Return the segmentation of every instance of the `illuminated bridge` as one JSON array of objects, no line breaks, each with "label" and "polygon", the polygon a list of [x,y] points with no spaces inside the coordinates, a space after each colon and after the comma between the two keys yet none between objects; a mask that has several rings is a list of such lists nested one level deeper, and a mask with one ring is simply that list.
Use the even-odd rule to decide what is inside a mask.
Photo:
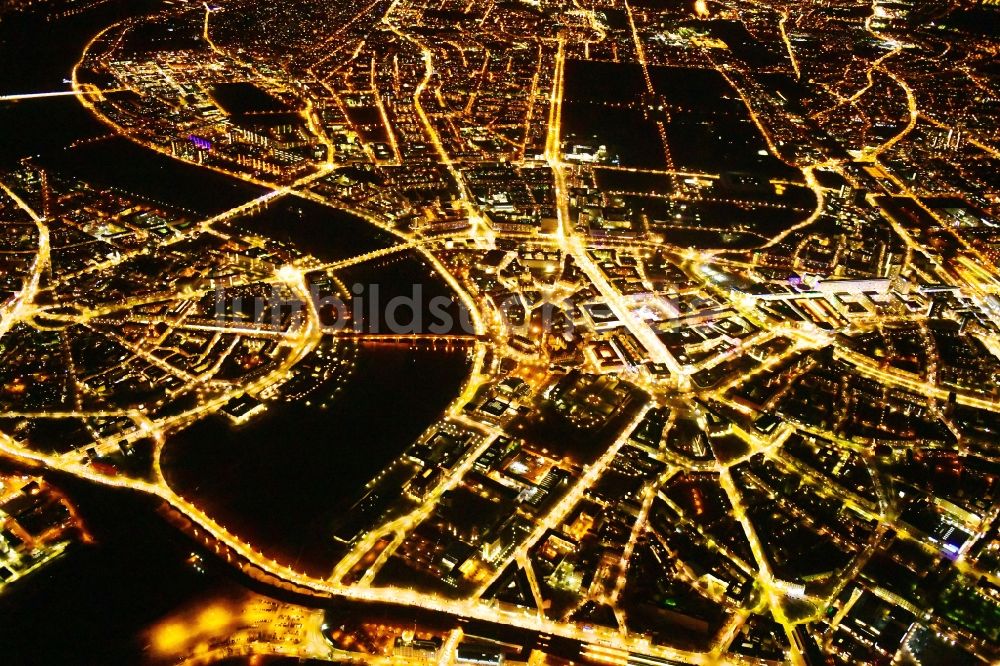
[{"label": "illuminated bridge", "polygon": [[423,343],[435,346],[440,343],[447,346],[472,345],[485,338],[480,336],[465,334],[435,334],[429,333],[399,334],[367,333],[346,330],[331,332],[337,338],[357,340],[362,344],[404,344],[415,345]]},{"label": "illuminated bridge", "polygon": [[12,102],[31,99],[41,99],[54,97],[71,96],[92,96],[99,99],[105,94],[127,91],[127,88],[118,88],[101,90],[88,86],[80,90],[73,90],[41,92],[0,95],[0,102]]}]

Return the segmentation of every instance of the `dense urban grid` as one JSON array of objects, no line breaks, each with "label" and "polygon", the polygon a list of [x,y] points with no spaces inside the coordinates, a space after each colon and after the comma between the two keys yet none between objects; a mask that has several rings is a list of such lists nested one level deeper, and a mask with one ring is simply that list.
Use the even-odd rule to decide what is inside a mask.
[{"label": "dense urban grid", "polygon": [[[175,0],[108,24],[92,35],[60,90],[2,91],[0,107],[68,98],[101,123],[104,131],[67,149],[121,139],[255,193],[210,214],[25,155],[0,176],[0,452],[30,469],[0,476],[0,586],[30,586],[32,572],[92,537],[54,473],[153,496],[166,520],[194,542],[193,567],[215,558],[261,590],[246,602],[166,619],[149,631],[152,662],[202,664],[250,654],[385,664],[683,664],[988,664],[1000,658],[1000,7],[990,0],[696,0],[225,0],[203,3]],[[446,410],[372,478],[360,479],[347,507],[323,536],[335,553],[324,572],[302,565],[234,525],[165,472],[162,453],[172,439],[207,419],[223,419],[236,434],[290,405],[332,409],[364,371],[361,354],[378,345],[463,354],[469,365]],[[0,7],[64,20],[103,2],[14,2]],[[322,239],[305,242],[291,230],[314,214],[332,216]],[[339,243],[343,219],[371,231],[363,240]],[[396,404],[380,404],[374,418],[393,420]]]}]

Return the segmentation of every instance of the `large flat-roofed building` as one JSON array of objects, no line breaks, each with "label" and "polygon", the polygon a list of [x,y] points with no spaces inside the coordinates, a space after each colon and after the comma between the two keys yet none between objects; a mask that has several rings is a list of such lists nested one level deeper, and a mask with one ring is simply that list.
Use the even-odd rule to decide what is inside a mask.
[{"label": "large flat-roofed building", "polygon": [[504,656],[503,652],[483,646],[460,646],[456,653],[456,663],[463,664],[474,664],[484,666],[499,666],[504,663]]},{"label": "large flat-roofed building", "polygon": [[865,278],[863,279],[825,279],[818,282],[815,287],[816,290],[823,293],[865,293],[869,292],[882,293],[887,293],[891,286],[891,280],[887,278]]}]

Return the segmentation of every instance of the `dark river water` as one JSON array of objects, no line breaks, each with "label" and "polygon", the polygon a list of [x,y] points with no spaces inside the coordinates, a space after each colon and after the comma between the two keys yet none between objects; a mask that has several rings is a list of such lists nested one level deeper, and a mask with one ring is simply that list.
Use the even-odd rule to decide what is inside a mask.
[{"label": "dark river water", "polygon": [[[209,419],[174,437],[165,448],[164,469],[172,485],[188,498],[213,512],[223,524],[275,557],[321,574],[333,567],[332,523],[351,503],[363,485],[430,424],[457,393],[469,367],[466,353],[369,346],[359,349],[353,376],[325,410],[297,404],[275,406],[262,418],[234,431],[220,419]],[[129,664],[142,662],[145,628],[171,611],[205,596],[239,586],[230,571],[216,562],[201,574],[185,563],[194,545],[155,514],[155,505],[143,498],[56,476],[52,481],[69,492],[97,540],[94,545],[78,545],[55,564],[0,594],[0,653],[4,664]],[[116,137],[70,148],[77,141],[108,133],[72,96],[0,103],[0,172],[29,156],[50,168],[200,214],[210,215],[260,195],[258,187],[166,158]],[[120,18],[146,13],[162,5],[154,0],[111,1],[95,9],[51,23],[23,18],[0,17],[0,94],[66,90],[64,80],[91,35]],[[356,217],[286,198],[272,206],[251,227],[325,258],[348,256],[383,246],[391,240]],[[352,281],[380,282],[394,291],[410,291],[414,271],[383,270],[376,266],[353,271]],[[424,279],[433,294],[441,289],[441,283],[428,273]]]},{"label": "dark river water", "polygon": [[332,537],[337,518],[354,503],[361,488],[429,425],[455,395],[467,370],[465,352],[421,351],[389,347],[363,347],[359,352],[355,372],[346,389],[324,410],[293,403],[270,411],[244,428],[233,430],[220,418],[203,421],[172,439],[164,449],[163,467],[170,485],[272,557],[319,576],[331,573],[336,548]]}]

